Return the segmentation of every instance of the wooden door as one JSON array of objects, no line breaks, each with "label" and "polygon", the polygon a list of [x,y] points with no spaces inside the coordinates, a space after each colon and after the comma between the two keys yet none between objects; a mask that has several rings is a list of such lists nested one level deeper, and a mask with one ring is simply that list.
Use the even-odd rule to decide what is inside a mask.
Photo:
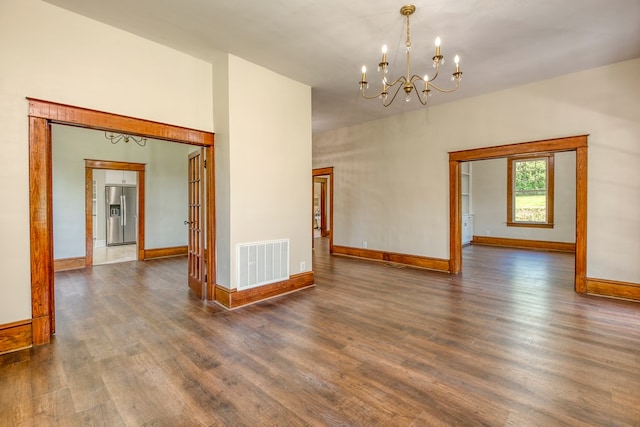
[{"label": "wooden door", "polygon": [[188,158],[188,221],[184,221],[188,226],[188,282],[190,289],[192,289],[200,299],[204,298],[205,274],[204,231],[204,179],[204,149],[201,149],[190,154]]}]

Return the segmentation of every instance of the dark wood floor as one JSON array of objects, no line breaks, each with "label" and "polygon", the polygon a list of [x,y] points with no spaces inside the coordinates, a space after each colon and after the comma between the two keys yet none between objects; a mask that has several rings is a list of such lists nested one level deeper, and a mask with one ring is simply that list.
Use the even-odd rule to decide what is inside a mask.
[{"label": "dark wood floor", "polygon": [[109,265],[56,274],[57,334],[51,345],[0,356],[0,425],[103,425],[107,426],[278,425],[387,425],[640,426],[640,304],[580,295],[572,291],[572,255],[470,246],[464,249],[464,274],[450,275],[341,257],[328,257],[324,241],[316,247],[313,261],[317,287],[231,312],[198,300],[187,290],[184,257]]}]

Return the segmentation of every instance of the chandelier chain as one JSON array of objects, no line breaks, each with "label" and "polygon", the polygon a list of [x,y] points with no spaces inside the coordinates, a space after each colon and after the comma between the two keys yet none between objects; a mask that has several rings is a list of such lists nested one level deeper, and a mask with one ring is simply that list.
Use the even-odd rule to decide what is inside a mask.
[{"label": "chandelier chain", "polygon": [[407,50],[409,50],[411,46],[410,29],[410,15],[406,15],[406,34],[407,32],[406,44]]}]

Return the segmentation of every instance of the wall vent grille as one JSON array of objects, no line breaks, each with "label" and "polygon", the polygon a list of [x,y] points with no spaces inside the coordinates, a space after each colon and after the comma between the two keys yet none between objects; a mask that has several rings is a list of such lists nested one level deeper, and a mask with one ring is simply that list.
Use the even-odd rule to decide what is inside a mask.
[{"label": "wall vent grille", "polygon": [[238,289],[246,289],[280,281],[289,279],[289,239],[278,240],[240,244],[236,244],[237,278]]}]

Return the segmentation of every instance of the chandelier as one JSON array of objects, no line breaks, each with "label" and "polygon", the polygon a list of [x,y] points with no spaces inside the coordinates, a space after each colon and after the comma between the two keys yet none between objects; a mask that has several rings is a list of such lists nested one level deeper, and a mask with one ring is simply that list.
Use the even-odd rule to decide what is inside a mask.
[{"label": "chandelier", "polygon": [[146,146],[147,139],[143,137],[137,137],[132,135],[124,134],[116,134],[112,132],[105,132],[105,138],[109,140],[112,144],[116,144],[123,140],[127,144],[131,139],[137,144],[142,147]]},{"label": "chandelier", "polygon": [[[415,91],[416,96],[422,105],[427,105],[432,89],[442,92],[452,92],[458,89],[462,74],[460,70],[458,54],[454,57],[455,70],[451,78],[455,85],[453,88],[447,89],[439,87],[432,83],[438,76],[440,70],[440,66],[444,64],[444,58],[440,51],[441,40],[438,36],[435,41],[435,54],[432,58],[433,63],[434,73],[432,77],[425,75],[423,77],[416,75],[411,75],[410,60],[411,47],[410,28],[410,17],[415,11],[416,7],[413,5],[405,5],[400,10],[400,14],[406,17],[406,76],[401,76],[391,82],[387,79],[388,68],[387,55],[387,45],[382,45],[382,59],[378,66],[378,71],[382,73],[382,87],[380,92],[374,95],[368,95],[364,92],[368,87],[366,75],[366,66],[362,66],[362,77],[359,83],[362,96],[366,99],[373,99],[377,98],[381,99],[383,106],[387,107],[394,101],[401,88],[404,89],[407,103],[411,98],[411,93]],[[416,85],[420,81],[424,83],[423,90],[421,95]],[[393,96],[389,98],[389,92],[394,90]]]}]

